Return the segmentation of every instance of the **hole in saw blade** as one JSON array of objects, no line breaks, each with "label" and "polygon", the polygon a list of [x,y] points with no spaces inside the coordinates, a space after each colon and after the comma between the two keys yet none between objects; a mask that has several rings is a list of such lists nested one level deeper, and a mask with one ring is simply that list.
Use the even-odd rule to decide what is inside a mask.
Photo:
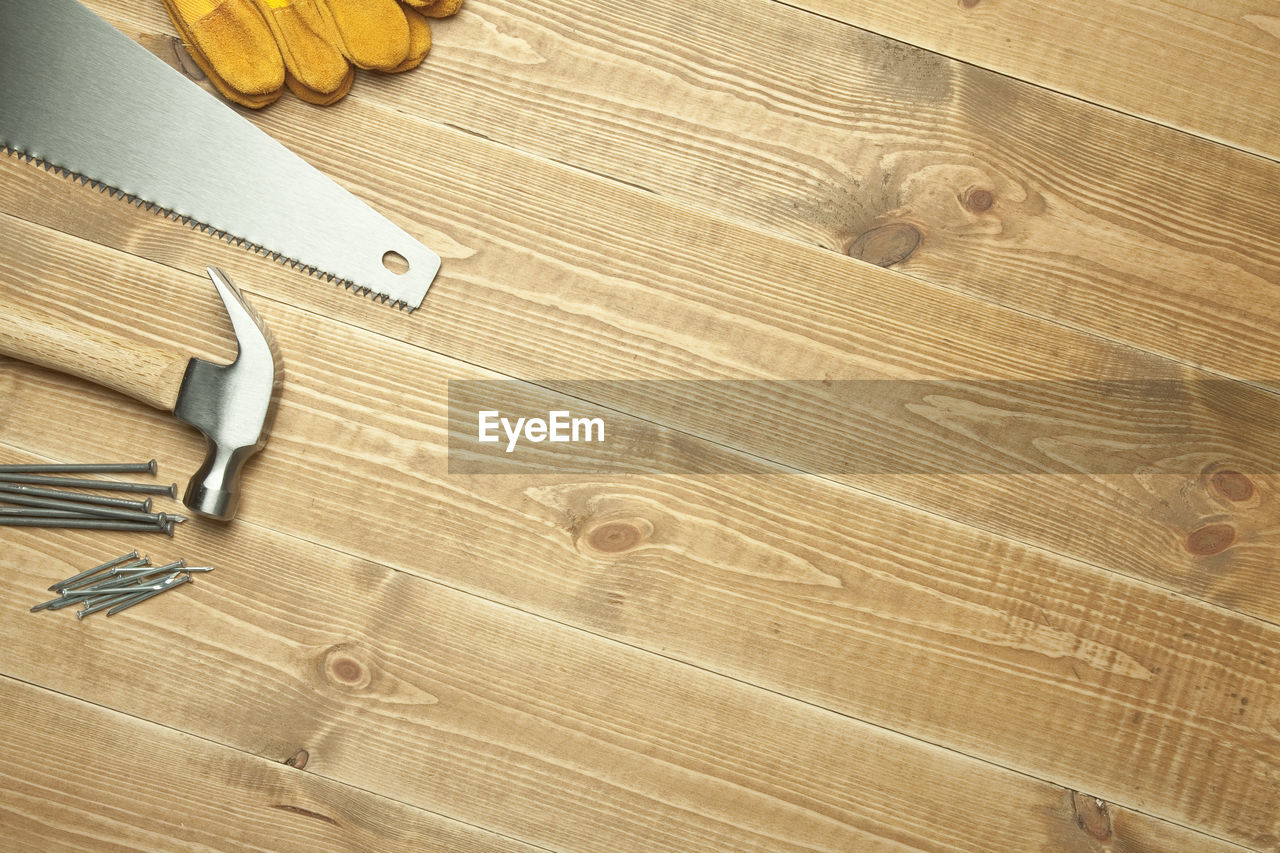
[{"label": "hole in saw blade", "polygon": [[403,275],[409,271],[409,262],[404,256],[393,250],[384,253],[382,257],[382,265],[389,271],[397,275]]}]

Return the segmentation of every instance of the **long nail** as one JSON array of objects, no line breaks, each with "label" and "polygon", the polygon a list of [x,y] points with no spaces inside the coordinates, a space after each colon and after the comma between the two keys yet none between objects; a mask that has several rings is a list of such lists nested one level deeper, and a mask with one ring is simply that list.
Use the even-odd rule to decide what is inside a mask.
[{"label": "long nail", "polygon": [[172,535],[172,526],[161,527],[154,523],[143,523],[115,520],[104,518],[44,518],[0,517],[0,527],[56,528],[73,529],[85,529],[105,531],[120,531],[144,533],[153,533],[160,532]]},{"label": "long nail", "polygon": [[124,509],[108,506],[103,506],[56,499],[9,493],[1,493],[0,501],[20,506],[75,511],[84,515],[122,520],[156,520],[147,513],[142,513],[135,509]]},{"label": "long nail", "polygon": [[57,583],[50,587],[50,591],[55,591],[67,585],[102,571],[118,567],[127,562],[138,559],[138,552],[134,550],[129,553],[113,559],[87,570],[81,572]]},{"label": "long nail", "polygon": [[147,462],[129,463],[72,464],[0,465],[0,473],[12,474],[23,473],[147,473],[154,475],[157,470],[157,461],[153,459]]},{"label": "long nail", "polygon": [[150,513],[151,508],[151,499],[135,500],[123,498],[63,491],[22,484],[7,484],[0,481],[0,496],[11,494],[39,498],[59,500],[75,503],[99,505]]},{"label": "long nail", "polygon": [[0,517],[39,518],[92,518],[96,517],[77,510],[44,509],[29,507],[10,507],[0,506]]},{"label": "long nail", "polygon": [[89,489],[164,496],[177,498],[177,484],[164,485],[154,484],[40,476],[24,474],[0,474],[0,483],[23,484],[51,487]]}]

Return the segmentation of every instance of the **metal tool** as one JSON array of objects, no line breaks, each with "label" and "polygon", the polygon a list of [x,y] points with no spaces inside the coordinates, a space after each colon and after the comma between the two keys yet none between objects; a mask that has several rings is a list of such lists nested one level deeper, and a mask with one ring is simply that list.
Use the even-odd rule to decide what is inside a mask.
[{"label": "metal tool", "polygon": [[[439,268],[439,257],[217,99],[74,0],[2,0],[0,12],[0,146],[141,201],[174,218],[190,221],[217,235],[245,242],[250,248],[409,311],[418,308]],[[401,258],[409,268],[397,273]]]},{"label": "metal tool", "polygon": [[271,334],[232,282],[219,269],[206,269],[229,315],[239,348],[237,357],[229,366],[143,346],[134,341],[100,338],[54,322],[17,303],[0,308],[0,353],[67,373],[107,386],[159,409],[172,412],[179,419],[201,430],[209,441],[205,462],[189,482],[183,501],[195,513],[226,521],[234,515],[238,500],[238,481],[245,461],[265,445],[283,375],[282,364]]}]

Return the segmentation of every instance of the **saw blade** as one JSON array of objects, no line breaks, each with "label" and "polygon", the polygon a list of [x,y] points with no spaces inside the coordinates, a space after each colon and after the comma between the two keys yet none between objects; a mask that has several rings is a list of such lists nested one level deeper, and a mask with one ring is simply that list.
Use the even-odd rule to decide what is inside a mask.
[{"label": "saw blade", "polygon": [[219,100],[75,0],[0,0],[0,146],[143,203],[165,213],[408,311],[418,308],[439,268],[440,257]]}]

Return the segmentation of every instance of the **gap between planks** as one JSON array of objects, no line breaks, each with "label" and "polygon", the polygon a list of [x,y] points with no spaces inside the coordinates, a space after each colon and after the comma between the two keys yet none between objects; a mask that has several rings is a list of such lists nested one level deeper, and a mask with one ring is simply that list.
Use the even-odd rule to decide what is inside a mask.
[{"label": "gap between planks", "polygon": [[[404,350],[405,352],[398,357],[388,358],[390,353],[384,353],[383,359],[388,363],[410,359],[409,353],[417,348],[410,345],[406,345],[392,338],[385,338],[386,343],[385,346]],[[276,303],[282,311],[287,307],[289,313],[297,313],[304,316],[306,312],[291,306],[287,306],[283,303]],[[326,324],[341,325],[336,322],[326,318],[322,318]],[[285,331],[285,327],[294,325],[294,323],[290,323],[281,325],[281,332]],[[148,276],[131,276],[131,278],[146,280]],[[147,262],[138,261],[137,263],[145,265]],[[385,560],[379,559],[380,562],[385,564]],[[352,335],[356,334],[356,330],[352,330]],[[270,311],[269,314],[275,314],[275,311]],[[1214,608],[1206,608],[1206,610],[1211,610]],[[76,238],[67,238],[71,240]],[[312,315],[313,318],[317,315]]]},{"label": "gap between planks", "polygon": [[[9,208],[11,216],[84,240],[99,240],[129,254],[186,271],[201,269],[211,253],[235,267],[256,256],[212,238],[192,241],[186,238],[189,230],[159,216],[121,206],[103,196],[78,191],[84,189],[16,161],[11,163],[19,195]],[[430,329],[431,324],[457,322],[427,315],[438,305],[429,294],[426,307],[408,316],[385,308],[353,315],[347,308],[350,296],[334,285],[315,286],[307,276],[300,277],[275,262],[256,265],[266,275],[259,291],[265,293],[268,280],[289,295],[282,302],[390,340],[402,341],[430,353],[441,353],[458,362],[482,366],[503,375],[517,375],[483,348],[470,353],[456,345],[457,336]],[[1096,555],[1068,549],[1047,537],[1030,535],[1027,531],[998,526],[995,518],[958,517],[918,497],[866,486],[862,489],[932,514],[939,515],[1103,569],[1186,592],[1169,577],[1154,577],[1131,566],[1105,562]],[[998,316],[1013,316],[1030,323],[1032,318],[1005,308],[989,309],[969,297],[959,297],[959,303]],[[39,195],[53,203],[66,204],[66,209],[50,214],[51,208],[20,203],[24,195]],[[1060,345],[1082,349],[1081,341],[1094,340],[1089,334],[1063,331]],[[895,285],[905,277],[876,270],[873,281],[888,275]],[[1270,621],[1270,609],[1240,611]],[[1173,360],[1152,356],[1153,364],[1185,366]],[[1196,593],[1197,598],[1222,605],[1222,600]],[[1023,334],[1031,334],[1044,320],[1036,319]],[[476,317],[465,314],[460,317],[464,329]],[[825,254],[809,248],[802,254],[825,258]],[[435,299],[442,299],[448,283],[440,284]],[[1103,347],[1095,347],[1100,354],[1109,352]],[[201,252],[199,263],[193,257]],[[306,278],[305,286],[296,283]]]},{"label": "gap between planks", "polygon": [[[1271,626],[1280,626],[1278,620],[1228,605],[1175,584],[1096,561],[1010,531],[965,518],[957,518],[927,504],[912,502],[908,497],[877,489],[867,484],[806,469],[804,463],[785,459],[768,459],[771,464],[826,483],[837,489],[846,489],[943,522],[958,523],[985,534],[1014,543],[1034,551],[1113,574],[1150,589],[1159,590]],[[273,305],[347,327],[355,334],[372,336],[397,347],[410,347],[462,370],[470,378],[509,379],[554,392],[556,388],[498,370],[477,361],[459,358],[423,342],[403,339],[388,329],[378,329],[376,324],[361,321],[361,315],[345,316],[340,312],[292,298],[293,289],[285,292],[249,281],[242,283],[241,289],[253,297],[253,302]],[[203,265],[184,263],[185,258],[157,259],[146,253],[148,245],[133,248],[102,244],[19,213],[3,211],[0,216],[20,221],[90,247],[103,246],[147,264],[160,265],[202,280]],[[201,324],[201,328],[215,328],[214,332],[203,335],[197,346],[197,355],[228,360],[232,353],[226,348],[227,334],[215,330],[223,323],[220,317],[212,324]],[[745,451],[689,428],[663,422],[662,426],[737,456]],[[170,229],[187,232],[162,217],[144,214],[138,222],[148,231],[158,228],[157,235]],[[362,298],[320,279],[304,275],[309,283],[338,293],[338,300]],[[258,255],[221,241],[214,241],[219,252],[231,258]],[[174,316],[183,316],[182,310],[174,308]],[[288,272],[288,268],[272,263],[275,268]],[[627,411],[627,417],[643,417]]]},{"label": "gap between planks", "polygon": [[[882,742],[887,739],[888,744],[911,745],[908,749],[922,753],[921,759],[929,766],[934,766],[959,763],[960,768],[969,768],[964,773],[986,778],[980,785],[976,780],[967,787],[967,798],[975,800],[969,807],[969,814],[979,815],[979,802],[988,802],[991,797],[997,802],[1022,801],[1026,799],[1026,793],[1014,793],[1020,790],[1038,790],[1037,798],[1051,799],[1051,791],[1065,791],[1056,783],[1042,781],[1029,776],[978,760],[964,754],[873,726],[840,714],[835,714],[863,732],[863,737],[874,742]],[[1144,826],[1145,820],[1141,820],[1132,828],[1141,834],[1153,833],[1163,835],[1167,832],[1166,841],[1180,838],[1184,843],[1198,837],[1200,843],[1207,847],[1214,836],[1165,818],[1153,817],[1139,809],[1135,809],[1115,803],[1124,808],[1115,817],[1123,822],[1117,825],[1117,833],[1121,832],[1124,820],[1139,818],[1149,819],[1151,823]],[[664,661],[657,668],[664,670],[672,668],[699,674],[692,681],[720,684],[738,683],[739,687],[754,693],[770,693],[755,685],[743,684],[716,673],[684,663],[674,662],[648,651],[636,650],[606,638],[602,638],[570,628],[570,634],[592,637],[590,645],[614,648],[626,652],[622,657],[627,657],[630,653],[643,654],[646,660],[658,659]],[[173,732],[197,737],[204,742],[240,752],[246,753],[243,743],[239,745],[203,732],[197,733],[152,721],[146,717],[105,705],[98,701],[88,699],[83,696],[69,694],[62,690],[39,683],[37,688],[74,699],[131,719],[146,720],[149,725],[161,726]],[[1025,822],[1029,815],[1007,814],[997,809],[981,816],[983,832],[969,831],[977,837],[989,832],[1007,833],[1014,826]],[[344,779],[345,774],[333,775],[331,771],[319,775],[347,788],[359,790],[379,798],[390,799],[416,809],[422,809],[413,803]],[[119,635],[107,635],[101,644],[108,646],[124,644],[113,651],[110,647],[103,650],[108,654],[130,654],[129,649],[138,646],[137,639],[127,636],[132,633],[118,622],[115,631],[125,634],[122,638],[116,639]],[[562,633],[564,626],[537,615],[522,612],[502,605],[497,612],[513,614],[515,618],[498,621],[529,622],[540,624],[558,634]],[[410,583],[424,588],[435,587],[439,589],[443,586],[437,582],[377,564],[370,564],[367,560],[357,557],[350,564],[361,564],[369,568],[400,575],[408,579]],[[251,542],[259,542],[266,538],[278,540],[294,538],[258,528],[259,532],[246,531]],[[174,629],[183,630],[164,616],[155,614],[156,628],[163,633]],[[499,832],[472,820],[444,814],[445,819],[478,827],[487,832]],[[317,555],[312,555],[305,560],[312,565],[333,565],[335,560]],[[784,703],[786,707],[799,709],[807,704],[787,697],[776,697],[778,702]],[[427,600],[436,600],[440,597],[438,592],[433,594],[425,591],[419,596]],[[248,752],[247,754],[278,769],[277,763]],[[1225,849],[1244,849],[1219,839],[1214,839]],[[357,653],[366,662],[358,666],[368,666],[367,651]],[[779,723],[785,725],[791,715],[782,713]],[[197,606],[191,602],[175,604],[176,608]],[[284,542],[272,542],[272,550],[283,548]],[[479,609],[490,610],[490,602],[482,602]],[[949,758],[936,757],[926,759],[922,756],[935,753]],[[378,639],[376,635],[368,638],[376,649]],[[833,713],[823,709],[811,709],[816,713],[824,714]],[[577,647],[576,643],[566,643],[563,648]],[[28,679],[15,677],[19,682],[32,683]],[[316,546],[305,542],[307,549],[315,550]],[[966,849],[977,849],[968,844],[959,844]],[[679,710],[673,707],[667,710],[677,714]],[[1181,836],[1182,832],[1191,833],[1189,837]],[[952,792],[946,796],[956,796],[959,792]],[[777,704],[772,699],[764,704]],[[736,687],[728,692],[740,692]],[[1160,825],[1164,825],[1167,830],[1160,830]],[[803,712],[800,716],[805,716],[810,712]],[[321,764],[326,756],[320,756]],[[432,810],[431,814],[443,814]],[[544,843],[550,843],[550,839],[544,839]],[[334,649],[346,647],[341,644]],[[340,559],[336,562],[340,564],[345,560]],[[531,633],[542,633],[539,629]],[[197,633],[192,639],[200,638]],[[82,630],[78,624],[75,629]],[[509,827],[505,834],[511,833]],[[456,604],[450,607],[456,609]]]}]

